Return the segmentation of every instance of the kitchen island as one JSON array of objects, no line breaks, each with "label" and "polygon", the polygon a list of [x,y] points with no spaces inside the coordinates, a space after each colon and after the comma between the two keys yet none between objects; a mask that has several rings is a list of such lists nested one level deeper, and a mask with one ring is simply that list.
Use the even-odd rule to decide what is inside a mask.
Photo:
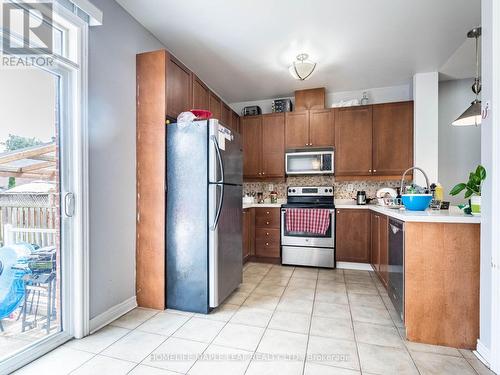
[{"label": "kitchen island", "polygon": [[[474,349],[479,335],[479,269],[480,247],[480,217],[466,215],[456,207],[452,207],[448,210],[434,211],[429,210],[420,212],[394,209],[373,205],[360,206],[344,201],[336,201],[337,216],[350,210],[359,214],[364,213],[385,218],[385,227],[375,235],[381,238],[391,230],[387,218],[393,218],[402,221],[404,225],[404,322],[408,341],[462,348]],[[386,236],[386,241],[378,245],[378,275],[383,279],[392,269],[388,251],[389,243]],[[373,233],[372,236],[372,265],[373,263]],[[385,265],[380,263],[380,259],[386,259]]]}]

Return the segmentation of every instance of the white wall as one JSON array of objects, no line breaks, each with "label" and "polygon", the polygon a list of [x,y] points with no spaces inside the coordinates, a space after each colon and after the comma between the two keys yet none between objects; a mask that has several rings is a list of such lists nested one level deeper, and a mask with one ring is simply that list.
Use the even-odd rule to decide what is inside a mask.
[{"label": "white wall", "polygon": [[135,154],[136,116],[136,78],[136,53],[164,48],[162,44],[139,24],[114,1],[108,0],[93,0],[93,3],[103,11],[104,17],[103,26],[90,27],[89,78],[90,216],[90,317],[93,318],[114,306],[135,296],[135,265],[136,161]]},{"label": "white wall", "polygon": [[451,126],[451,124],[470,104],[474,97],[471,87],[473,79],[464,79],[460,80],[445,81],[439,83],[439,145],[438,180],[443,186],[445,194],[445,199],[456,205],[465,202],[463,195],[453,197],[448,194],[452,187],[460,182],[467,181],[469,172],[474,170],[481,161],[481,127],[468,126],[464,127],[459,127]]},{"label": "white wall", "polygon": [[[423,169],[426,173],[429,179],[429,183],[438,181],[438,72],[430,72],[428,73],[418,73],[413,76],[414,123],[414,165]],[[425,186],[425,180],[421,173],[418,171],[414,173],[414,181],[421,186]]]},{"label": "white wall", "polygon": [[[363,90],[338,92],[327,93],[326,98],[326,107],[331,107],[335,103],[344,100],[361,99],[365,91],[367,92],[370,104],[412,100],[412,93],[410,84],[405,85],[377,88],[371,88]],[[266,99],[255,101],[250,101],[231,103],[230,107],[238,113],[241,114],[242,109],[247,106],[257,105],[261,107],[263,113],[271,113],[271,108],[274,98],[272,99]],[[294,97],[289,97],[294,102]]]}]

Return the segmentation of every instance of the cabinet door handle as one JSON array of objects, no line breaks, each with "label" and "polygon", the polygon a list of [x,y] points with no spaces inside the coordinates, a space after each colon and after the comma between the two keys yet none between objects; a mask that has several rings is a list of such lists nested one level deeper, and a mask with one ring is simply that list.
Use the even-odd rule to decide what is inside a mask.
[{"label": "cabinet door handle", "polygon": [[266,232],[266,236],[269,236],[269,233]]},{"label": "cabinet door handle", "polygon": [[337,214],[340,214],[340,211],[337,211]]},{"label": "cabinet door handle", "polygon": [[262,172],[262,175],[266,174],[264,173],[266,172]]},{"label": "cabinet door handle", "polygon": [[375,173],[378,171],[375,169],[372,171]]},{"label": "cabinet door handle", "polygon": [[310,143],[308,144],[311,146],[314,144]]},{"label": "cabinet door handle", "polygon": [[373,170],[369,169],[369,173],[373,172],[371,171]]},{"label": "cabinet door handle", "polygon": [[269,246],[269,243],[266,243],[266,246]]},{"label": "cabinet door handle", "polygon": [[266,225],[269,225],[269,222],[266,222]]},{"label": "cabinet door handle", "polygon": [[260,173],[259,171],[259,175],[262,175],[261,171]]},{"label": "cabinet door handle", "polygon": [[271,213],[268,211],[266,211],[266,214],[269,215]]}]

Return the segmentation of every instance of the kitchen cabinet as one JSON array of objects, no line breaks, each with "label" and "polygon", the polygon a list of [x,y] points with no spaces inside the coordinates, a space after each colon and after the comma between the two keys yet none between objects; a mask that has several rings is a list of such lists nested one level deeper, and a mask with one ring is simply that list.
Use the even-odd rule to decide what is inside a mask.
[{"label": "kitchen cabinet", "polygon": [[371,215],[371,263],[374,270],[379,277],[383,284],[387,287],[388,279],[388,218],[387,216],[372,212]]},{"label": "kitchen cabinet", "polygon": [[332,109],[323,109],[319,110],[311,110],[296,112],[287,112],[285,124],[285,139],[286,149],[317,147],[333,147],[334,143],[334,117]]},{"label": "kitchen cabinet", "polygon": [[354,175],[371,175],[372,171],[372,106],[361,106],[355,107],[338,108],[335,114],[335,176]]},{"label": "kitchen cabinet", "polygon": [[340,108],[335,111],[335,175],[340,177],[345,176],[400,176],[405,170],[413,165],[413,101],[364,106]]},{"label": "kitchen cabinet", "polygon": [[209,94],[209,110],[212,114],[212,118],[216,119],[221,120],[222,110],[222,103],[220,98],[214,93],[210,91]]},{"label": "kitchen cabinet", "polygon": [[240,129],[243,140],[243,175],[246,180],[273,179],[280,178],[284,178],[284,113],[274,113],[272,114],[253,116],[246,116],[241,118],[241,124]]},{"label": "kitchen cabinet", "polygon": [[373,174],[386,175],[400,175],[407,169],[413,165],[413,102],[402,102],[373,105]]},{"label": "kitchen cabinet", "polygon": [[299,90],[295,91],[295,110],[298,111],[313,109],[325,109],[325,87],[322,88],[309,89],[303,90]]},{"label": "kitchen cabinet", "polygon": [[239,116],[236,112],[232,111],[231,114],[231,128],[235,131],[239,133],[240,131],[240,120]]},{"label": "kitchen cabinet", "polygon": [[167,54],[166,93],[166,115],[171,118],[176,119],[180,113],[191,109],[192,98],[191,89],[192,91],[191,72],[186,67],[171,55]]},{"label": "kitchen cabinet", "polygon": [[261,159],[261,132],[262,116],[246,116],[241,118],[240,130],[242,138],[243,152],[243,175],[244,179],[257,179],[261,177],[260,161]]},{"label": "kitchen cabinet", "polygon": [[255,256],[262,258],[280,258],[280,208],[255,208]]},{"label": "kitchen cabinet", "polygon": [[330,109],[323,109],[321,110],[313,110],[309,111],[309,146],[316,147],[332,147],[334,144],[334,110]]},{"label": "kitchen cabinet", "polygon": [[300,148],[304,148],[309,146],[309,111],[296,111],[292,112],[285,112],[285,141],[286,149]]},{"label": "kitchen cabinet", "polygon": [[209,110],[209,99],[210,91],[206,85],[195,75],[193,73],[192,78],[192,92],[193,96],[192,103],[192,108],[194,109]]},{"label": "kitchen cabinet", "polygon": [[223,103],[222,102],[221,109],[221,114],[220,121],[223,125],[232,129],[232,123],[231,110],[229,106],[227,104]]},{"label": "kitchen cabinet", "polygon": [[262,157],[261,161],[262,177],[267,178],[284,178],[285,174],[284,167],[284,155],[285,151],[284,138],[284,132],[285,122],[283,113],[266,114],[262,116]]},{"label": "kitchen cabinet", "polygon": [[346,262],[370,263],[371,254],[371,214],[369,210],[363,209],[336,209],[336,260]]},{"label": "kitchen cabinet", "polygon": [[255,255],[254,247],[255,237],[255,210],[252,208],[248,208],[243,210],[243,223],[242,240],[243,262],[246,262],[251,256]]}]

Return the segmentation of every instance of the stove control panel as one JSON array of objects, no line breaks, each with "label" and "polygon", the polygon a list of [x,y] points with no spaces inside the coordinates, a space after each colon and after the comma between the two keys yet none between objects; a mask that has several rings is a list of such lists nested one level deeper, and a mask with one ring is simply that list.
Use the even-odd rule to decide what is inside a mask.
[{"label": "stove control panel", "polygon": [[295,187],[289,186],[287,195],[290,196],[334,196],[334,190],[333,186],[313,187]]}]

